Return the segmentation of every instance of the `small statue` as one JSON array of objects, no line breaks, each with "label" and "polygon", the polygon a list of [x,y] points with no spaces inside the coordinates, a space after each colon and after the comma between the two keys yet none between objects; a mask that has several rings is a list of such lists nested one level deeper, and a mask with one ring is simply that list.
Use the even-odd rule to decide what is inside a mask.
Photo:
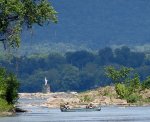
[{"label": "small statue", "polygon": [[45,87],[47,85],[47,81],[48,81],[45,76]]},{"label": "small statue", "polygon": [[43,91],[42,89],[43,93],[49,93],[50,91],[50,87],[48,83],[48,81],[45,76],[45,84],[43,86]]}]

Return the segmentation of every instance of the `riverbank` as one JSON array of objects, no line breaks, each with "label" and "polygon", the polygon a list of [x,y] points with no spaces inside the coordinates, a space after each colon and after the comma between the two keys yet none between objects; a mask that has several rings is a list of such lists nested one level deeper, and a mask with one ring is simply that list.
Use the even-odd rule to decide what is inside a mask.
[{"label": "riverbank", "polygon": [[[15,105],[22,109],[18,109],[21,110],[25,108],[23,107],[30,107],[34,106],[48,108],[59,108],[61,103],[69,103],[69,106],[72,108],[77,107],[81,107],[85,108],[86,105],[90,103],[91,103],[95,106],[123,106],[121,107],[130,106],[150,106],[150,90],[146,89],[146,90],[140,92],[141,100],[136,103],[129,103],[125,100],[123,99],[119,99],[115,91],[115,88],[111,86],[107,86],[107,87],[98,88],[93,90],[91,90],[84,92],[80,93],[74,92],[64,92],[46,93],[48,94],[40,93],[19,93],[19,100],[17,104]],[[16,111],[16,110],[12,111],[8,111],[4,112],[2,111],[0,112],[0,116],[10,116],[15,115]],[[21,102],[20,100],[27,101],[25,102]],[[7,108],[5,107],[4,107],[5,109]]]},{"label": "riverbank", "polygon": [[14,108],[8,111],[3,110],[5,111],[1,112],[3,111],[0,112],[0,117],[11,116],[17,115],[15,114],[17,113],[21,113],[26,112],[28,111],[17,107],[14,107]]},{"label": "riverbank", "polygon": [[11,116],[15,115],[15,113],[13,112],[0,112],[0,117]]},{"label": "riverbank", "polygon": [[[96,106],[133,106],[149,106],[150,104],[150,90],[146,90],[141,92],[141,99],[139,102],[135,103],[129,103],[125,100],[123,99],[119,99],[115,91],[114,87],[106,86],[108,87],[99,88],[95,90],[92,90],[80,93],[74,92],[61,92],[42,94],[44,93],[19,93],[19,98],[24,99],[42,99],[43,101],[39,106],[51,108],[59,108],[60,104],[63,103],[69,103],[70,107],[85,107],[87,104],[92,103]],[[28,106],[36,106],[36,103],[29,103]]]},{"label": "riverbank", "polygon": [[0,98],[0,116],[10,116],[14,114],[14,106],[12,104],[8,104],[6,100]]}]

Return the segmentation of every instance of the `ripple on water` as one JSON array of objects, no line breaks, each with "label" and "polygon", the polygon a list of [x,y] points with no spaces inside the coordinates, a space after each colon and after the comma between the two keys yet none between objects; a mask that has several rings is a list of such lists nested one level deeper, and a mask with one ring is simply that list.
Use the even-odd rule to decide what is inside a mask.
[{"label": "ripple on water", "polygon": [[29,106],[31,107],[26,107],[24,108],[30,111],[26,113],[22,113],[15,115],[17,116],[10,117],[6,117],[0,118],[0,122],[150,122],[150,107],[128,107],[124,108],[114,107],[102,107],[102,110],[99,112],[62,112],[58,109],[52,109],[44,108],[36,106]]}]

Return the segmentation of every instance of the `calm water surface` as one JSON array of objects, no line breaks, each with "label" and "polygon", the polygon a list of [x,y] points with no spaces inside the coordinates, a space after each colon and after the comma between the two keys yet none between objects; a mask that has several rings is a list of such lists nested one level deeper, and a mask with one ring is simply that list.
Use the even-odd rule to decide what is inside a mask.
[{"label": "calm water surface", "polygon": [[28,107],[26,105],[25,109],[29,110],[29,112],[25,113],[17,114],[16,116],[10,117],[4,117],[0,118],[0,122],[150,122],[150,107],[125,107],[127,108],[121,107],[102,107],[102,110],[99,112],[67,112],[69,113],[62,112],[58,109],[52,109],[44,108],[36,106],[32,107],[34,106]]}]

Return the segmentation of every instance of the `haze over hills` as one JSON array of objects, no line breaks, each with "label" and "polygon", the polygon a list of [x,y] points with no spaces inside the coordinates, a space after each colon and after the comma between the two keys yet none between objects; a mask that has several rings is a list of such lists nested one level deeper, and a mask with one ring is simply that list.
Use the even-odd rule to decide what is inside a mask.
[{"label": "haze over hills", "polygon": [[[25,31],[22,35],[24,44],[23,42],[22,49],[24,50],[28,49],[34,50],[33,53],[40,49],[49,51],[57,49],[62,49],[60,52],[64,49],[65,50],[69,49],[70,50],[78,50],[87,48],[88,49],[99,49],[105,47],[105,46],[120,45],[124,44],[129,46],[146,44],[150,42],[150,0],[51,0],[52,4],[58,13],[58,18],[59,22],[56,24],[45,25],[45,27],[40,27],[34,26],[32,35],[30,32]],[[47,45],[47,46],[40,45],[42,44]]]}]

